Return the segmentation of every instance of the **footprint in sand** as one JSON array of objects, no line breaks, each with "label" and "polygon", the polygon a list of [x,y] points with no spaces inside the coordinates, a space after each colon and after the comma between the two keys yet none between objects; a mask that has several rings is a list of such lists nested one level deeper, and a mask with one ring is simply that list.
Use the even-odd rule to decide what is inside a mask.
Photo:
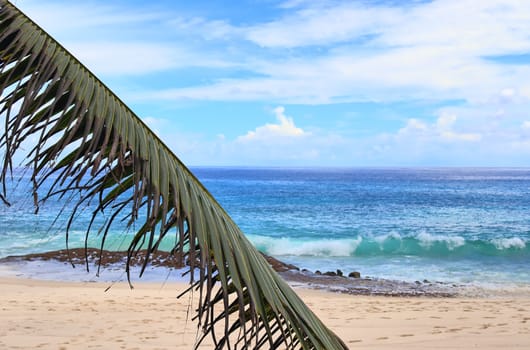
[{"label": "footprint in sand", "polygon": [[414,334],[401,334],[400,337],[410,337],[414,336]]}]

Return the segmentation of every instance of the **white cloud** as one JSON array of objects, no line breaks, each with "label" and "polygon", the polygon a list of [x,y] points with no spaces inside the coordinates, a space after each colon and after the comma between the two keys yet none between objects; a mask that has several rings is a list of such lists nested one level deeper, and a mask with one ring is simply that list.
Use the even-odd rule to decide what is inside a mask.
[{"label": "white cloud", "polygon": [[244,135],[238,137],[237,140],[241,142],[258,141],[270,141],[282,139],[297,138],[311,134],[298,127],[296,127],[292,118],[286,116],[284,107],[280,106],[273,109],[279,124],[272,124],[268,123],[262,126],[257,127],[254,131],[249,131]]},{"label": "white cloud", "polygon": [[447,99],[465,99],[470,101],[483,99],[492,94],[497,93],[499,85],[522,84],[530,79],[530,71],[520,67],[505,68],[497,65],[482,62],[476,58],[461,59],[449,49],[430,47],[413,49],[408,48],[391,50],[373,55],[356,55],[355,50],[344,49],[322,57],[314,57],[305,59],[295,58],[288,58],[282,61],[262,61],[254,64],[254,69],[265,77],[237,79],[221,79],[207,85],[151,92],[145,98],[177,100],[184,99],[227,100],[237,101],[256,100],[275,101],[279,103],[314,104],[323,104],[339,102],[372,101],[380,101],[389,102],[414,99],[442,100]]},{"label": "white cloud", "polygon": [[187,62],[187,59],[181,59],[187,55],[179,52],[166,45],[143,42],[73,42],[67,45],[72,53],[84,64],[98,75],[106,75],[123,76],[124,74],[133,75],[142,74],[175,68],[179,62]]},{"label": "white cloud", "polygon": [[[478,101],[498,92],[500,87],[508,87],[502,92],[517,91],[529,95],[530,67],[526,65],[505,65],[483,58],[487,56],[530,52],[530,2],[503,0],[477,2],[473,0],[435,0],[430,2],[411,2],[397,6],[358,2],[290,1],[283,3],[283,16],[264,23],[233,24],[227,19],[210,19],[196,15],[191,17],[133,7],[123,9],[113,5],[50,2],[44,5],[40,2],[30,1],[21,4],[36,20],[56,33],[97,73],[112,74],[141,74],[185,67],[236,68],[253,73],[235,79],[229,69],[227,75],[178,88],[156,91],[145,91],[137,98],[175,100],[189,99],[202,100],[261,100],[282,103],[316,104],[359,101],[393,101],[417,99],[460,99]],[[132,43],[123,40],[125,35],[136,37]],[[258,51],[249,42],[267,48]],[[60,18],[71,18],[76,20],[65,21]]]},{"label": "white cloud", "polygon": [[[271,100],[279,102],[308,101],[308,91],[303,88],[308,86],[301,81],[284,79],[265,79],[247,79],[243,80],[229,79],[224,79],[214,83],[201,86],[194,86],[182,88],[176,88],[164,90],[143,92],[136,97],[137,99],[150,100],[201,100],[224,101],[244,101]],[[320,103],[325,102],[317,99],[321,97],[313,94],[313,103]]]},{"label": "white cloud", "polygon": [[451,1],[444,0],[429,2],[413,7],[392,26],[387,27],[382,35],[376,41],[381,44],[405,46],[424,46],[434,43],[459,49],[463,54],[482,55],[489,55],[524,52],[530,49],[530,41],[526,34],[530,28],[528,20],[530,11],[530,4],[519,1],[494,0],[477,2],[473,0],[457,0]]},{"label": "white cloud", "polygon": [[419,120],[412,118],[408,120],[406,126],[400,129],[397,133],[396,137],[408,139],[409,138],[414,138],[437,142],[441,141],[446,142],[461,142],[475,142],[480,141],[482,137],[480,133],[474,132],[463,132],[455,131],[455,124],[457,120],[457,115],[442,113],[433,124],[428,124]]},{"label": "white cloud", "polygon": [[[25,0],[16,2],[16,6],[29,15],[32,19],[55,37],[64,38],[78,38],[82,39],[90,36],[99,35],[115,35],[118,33],[123,33],[123,30],[130,30],[143,23],[154,21],[159,21],[166,16],[163,12],[147,10],[144,8],[139,11],[137,7],[122,7],[111,2],[76,2],[51,0],[46,2],[39,0]],[[144,25],[142,31],[148,30]],[[110,28],[116,29],[110,32]]]},{"label": "white cloud", "polygon": [[404,135],[415,134],[422,134],[428,131],[428,125],[423,122],[414,118],[412,118],[407,120],[407,122],[406,126],[398,130],[398,134]]},{"label": "white cloud", "polygon": [[527,166],[530,155],[530,124],[527,109],[517,105],[521,109],[509,105],[505,116],[497,117],[489,104],[479,106],[444,107],[439,110],[435,119],[430,122],[414,118],[410,118],[404,122],[404,126],[393,132],[382,133],[374,137],[366,137],[360,146],[368,163],[403,166],[411,165],[424,166]]},{"label": "white cloud", "polygon": [[472,121],[480,117],[476,110],[459,109],[449,110],[442,109],[434,120],[428,122],[415,118],[408,118],[402,127],[384,134],[350,137],[328,130],[307,126],[297,126],[294,119],[286,115],[285,109],[278,107],[273,110],[277,122],[264,124],[239,137],[228,137],[224,135],[207,136],[203,134],[173,131],[171,122],[166,120],[144,119],[148,124],[153,127],[183,161],[191,165],[267,165],[290,166],[330,165],[355,166],[364,165],[407,166],[411,165],[426,166],[438,165],[459,166],[522,166],[530,157],[530,120],[523,120],[511,130],[498,127],[505,119],[493,123],[486,118],[474,123]]},{"label": "white cloud", "polygon": [[480,141],[482,137],[479,133],[473,133],[457,132],[453,130],[453,126],[457,120],[457,116],[453,114],[443,114],[437,119],[436,126],[436,130],[441,138],[446,140],[453,141],[451,140],[467,141],[471,142],[476,141]]},{"label": "white cloud", "polygon": [[151,43],[143,41],[124,42],[112,41],[105,42],[73,42],[67,44],[70,52],[98,76],[117,77],[141,75],[156,72],[167,72],[173,69],[196,67],[228,67],[230,64],[226,62],[216,61],[202,55],[197,56],[196,53],[177,48],[167,43]]},{"label": "white cloud", "polygon": [[472,142],[479,141],[482,139],[481,135],[477,133],[458,133],[451,131],[443,131],[439,134],[443,139],[451,141],[453,140],[466,141]]},{"label": "white cloud", "polygon": [[342,42],[366,34],[372,34],[373,29],[378,25],[391,23],[399,16],[401,11],[387,8],[365,8],[353,3],[329,6],[306,7],[281,19],[246,28],[246,38],[263,47],[276,47],[287,48],[312,45],[328,45],[332,43]]},{"label": "white cloud", "polygon": [[205,39],[210,40],[222,39],[223,40],[229,39],[241,35],[243,29],[234,26],[224,20],[210,20],[200,17],[186,18],[185,16],[168,21],[170,25],[179,31],[185,33],[189,33],[201,36]]},{"label": "white cloud", "polygon": [[431,2],[403,3],[400,7],[378,4],[351,2],[303,2],[294,4],[298,9],[282,18],[247,28],[247,38],[262,46],[275,47],[297,47],[317,45],[327,46],[331,44],[354,40],[365,40],[377,46],[390,47],[407,47],[436,45],[454,47],[464,52],[479,53],[483,55],[509,52],[518,52],[530,50],[530,42],[526,34],[530,28],[529,18],[530,4],[515,0],[494,0],[478,2],[474,0],[436,0]]},{"label": "white cloud", "polygon": [[[100,77],[138,75],[163,71],[168,72],[175,69],[193,67],[225,68],[235,65],[222,57],[215,57],[204,48],[197,49],[181,38],[178,31],[167,29],[174,21],[170,12],[152,11],[153,6],[133,6],[123,7],[115,2],[104,3],[100,2],[68,2],[52,0],[47,2],[27,0],[17,5],[57,40],[79,60]],[[212,38],[222,36],[223,21],[213,21],[208,23],[196,23],[197,27],[211,34]],[[190,24],[195,21],[190,19]],[[180,28],[186,33],[185,28]]]}]

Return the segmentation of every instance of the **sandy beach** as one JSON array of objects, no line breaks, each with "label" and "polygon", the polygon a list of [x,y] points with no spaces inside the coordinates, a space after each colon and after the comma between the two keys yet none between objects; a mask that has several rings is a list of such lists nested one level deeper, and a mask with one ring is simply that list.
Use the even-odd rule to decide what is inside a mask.
[{"label": "sandy beach", "polygon": [[[110,282],[59,282],[7,277],[0,277],[0,288],[2,295],[0,302],[0,348],[5,349],[191,349],[194,343],[197,330],[193,321],[186,318],[191,294],[176,300],[177,295],[187,287],[182,283],[136,283],[132,291],[126,283],[115,283],[107,292]],[[526,349],[530,347],[530,297],[506,298],[472,298],[385,297],[356,296],[302,288],[295,288],[306,302],[351,348],[390,349],[430,349],[434,348],[455,349]],[[210,348],[206,342],[201,348]]]}]

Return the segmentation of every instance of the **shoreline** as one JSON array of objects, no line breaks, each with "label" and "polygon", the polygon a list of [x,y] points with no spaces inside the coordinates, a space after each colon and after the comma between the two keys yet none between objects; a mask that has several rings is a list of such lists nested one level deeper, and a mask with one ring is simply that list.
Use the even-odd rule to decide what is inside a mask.
[{"label": "shoreline", "polygon": [[[526,285],[516,287],[498,288],[485,288],[477,286],[424,280],[412,282],[370,277],[360,277],[360,272],[355,278],[338,275],[332,272],[322,273],[303,270],[272,257],[264,255],[272,268],[294,288],[321,290],[342,294],[370,296],[451,298],[464,297],[469,298],[530,297],[530,286]],[[68,250],[62,250],[0,258],[0,277],[7,276],[54,281],[93,282],[114,282],[127,281],[125,270],[127,251],[112,251],[89,248],[85,255],[85,248],[75,248]],[[131,280],[132,284],[162,282],[166,283],[179,282],[186,283],[189,278],[182,276],[188,269],[176,260],[174,256],[167,252],[160,251],[153,254],[143,276],[139,277],[144,255],[141,252],[131,260]]]}]

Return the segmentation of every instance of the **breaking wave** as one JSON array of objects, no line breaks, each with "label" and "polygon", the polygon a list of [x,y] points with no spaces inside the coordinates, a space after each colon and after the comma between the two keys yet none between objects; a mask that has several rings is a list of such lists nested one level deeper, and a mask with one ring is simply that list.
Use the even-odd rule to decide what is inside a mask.
[{"label": "breaking wave", "polygon": [[407,236],[403,237],[397,233],[391,233],[387,235],[371,237],[358,236],[350,239],[332,239],[320,238],[316,239],[283,237],[275,237],[260,235],[247,235],[253,244],[260,250],[267,254],[275,256],[306,256],[329,257],[402,255],[428,257],[457,256],[528,256],[530,252],[530,245],[526,240],[520,237],[499,238],[486,240],[476,239],[470,240],[460,236],[440,235],[431,234],[423,231],[413,236]]}]

